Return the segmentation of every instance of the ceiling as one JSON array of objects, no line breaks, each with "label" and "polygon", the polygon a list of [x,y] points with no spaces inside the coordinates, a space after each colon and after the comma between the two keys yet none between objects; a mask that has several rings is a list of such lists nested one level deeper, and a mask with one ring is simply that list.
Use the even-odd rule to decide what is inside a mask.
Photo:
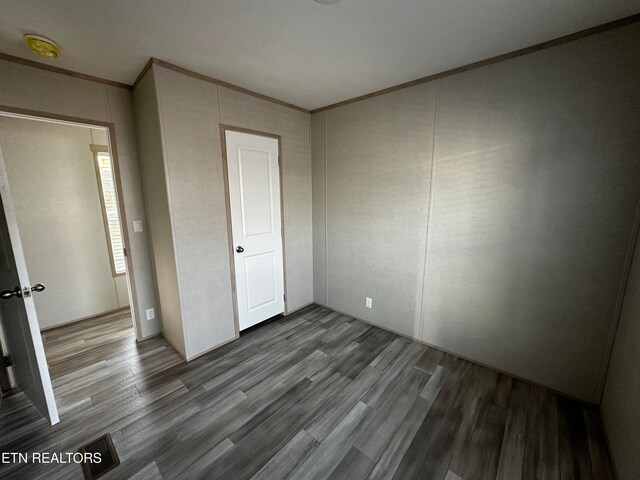
[{"label": "ceiling", "polygon": [[333,5],[321,5],[311,0],[3,0],[0,9],[0,52],[44,62],[23,47],[22,34],[35,33],[55,39],[63,50],[63,57],[51,63],[59,67],[116,81],[131,84],[151,56],[308,109],[316,108],[528,46],[637,13],[640,9],[640,0],[345,0]]}]

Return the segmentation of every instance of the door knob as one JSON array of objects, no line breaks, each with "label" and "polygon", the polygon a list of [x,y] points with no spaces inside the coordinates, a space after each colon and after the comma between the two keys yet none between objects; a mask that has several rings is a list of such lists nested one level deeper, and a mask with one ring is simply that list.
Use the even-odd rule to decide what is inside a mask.
[{"label": "door knob", "polygon": [[3,299],[9,299],[13,297],[14,296],[19,298],[22,297],[22,292],[19,286],[17,286],[13,291],[9,290],[7,290],[0,292],[0,298]]},{"label": "door knob", "polygon": [[237,254],[238,253],[240,253],[244,252],[244,248],[242,246],[238,246],[236,249]]},{"label": "door knob", "polygon": [[19,286],[15,287],[13,291],[7,290],[0,292],[0,299],[9,299],[14,296],[19,298],[23,296],[27,297],[31,297],[31,292],[41,292],[45,290],[45,285],[41,283],[38,283],[30,287],[25,287],[21,290]]}]

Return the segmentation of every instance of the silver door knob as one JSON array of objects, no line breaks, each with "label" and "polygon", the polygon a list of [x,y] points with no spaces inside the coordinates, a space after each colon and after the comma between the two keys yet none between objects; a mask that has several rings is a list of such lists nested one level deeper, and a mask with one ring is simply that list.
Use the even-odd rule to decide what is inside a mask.
[{"label": "silver door knob", "polygon": [[7,290],[0,292],[0,298],[3,299],[9,299],[13,297],[14,296],[19,298],[22,297],[22,292],[19,286],[18,286],[13,290]]}]

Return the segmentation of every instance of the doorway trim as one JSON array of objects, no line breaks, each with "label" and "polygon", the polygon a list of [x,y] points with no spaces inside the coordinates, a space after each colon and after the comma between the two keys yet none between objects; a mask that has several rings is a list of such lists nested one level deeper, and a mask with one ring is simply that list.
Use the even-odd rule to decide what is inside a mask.
[{"label": "doorway trim", "polygon": [[127,262],[127,275],[128,289],[130,293],[130,309],[136,340],[138,342],[144,340],[139,319],[136,312],[138,306],[135,274],[130,266],[132,262],[129,232],[124,202],[121,176],[114,123],[40,111],[8,106],[0,104],[0,114],[5,113],[18,118],[49,120],[78,126],[107,128],[115,180],[116,194],[118,201],[118,207]]},{"label": "doorway trim", "polygon": [[235,126],[219,123],[222,154],[226,214],[227,224],[227,233],[229,253],[230,270],[235,331],[236,338],[238,338],[240,333],[239,326],[239,318],[237,302],[236,277],[234,258],[233,237],[228,172],[226,140],[226,131],[250,134],[270,138],[275,138],[278,142],[278,163],[280,190],[280,204],[282,251],[283,275],[284,297],[284,315],[288,314],[287,282],[286,267],[286,258],[284,218],[283,172],[282,151],[282,139],[281,135]]}]

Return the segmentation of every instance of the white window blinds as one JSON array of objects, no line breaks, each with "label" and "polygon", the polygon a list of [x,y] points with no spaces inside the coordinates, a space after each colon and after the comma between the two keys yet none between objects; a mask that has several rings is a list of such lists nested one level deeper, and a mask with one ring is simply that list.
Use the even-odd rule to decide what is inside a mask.
[{"label": "white window blinds", "polygon": [[109,153],[105,152],[98,152],[96,155],[97,167],[101,188],[102,205],[105,222],[111,255],[112,269],[115,276],[126,273],[126,263],[123,246],[124,248],[120,223],[111,157]]}]

